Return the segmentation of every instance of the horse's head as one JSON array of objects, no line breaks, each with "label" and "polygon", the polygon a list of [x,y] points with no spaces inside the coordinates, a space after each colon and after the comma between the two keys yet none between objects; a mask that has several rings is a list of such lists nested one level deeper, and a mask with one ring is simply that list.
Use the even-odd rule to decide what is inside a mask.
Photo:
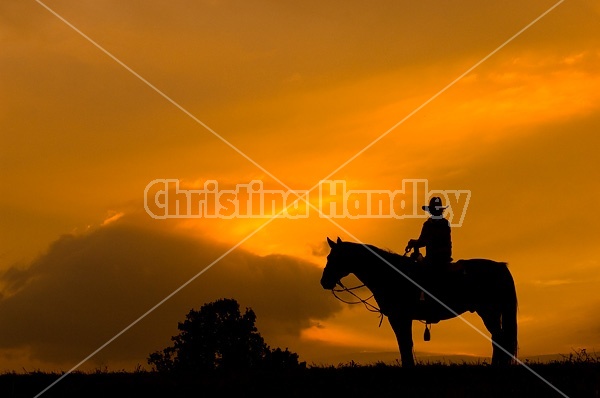
[{"label": "horse's head", "polygon": [[337,282],[350,273],[348,269],[348,260],[342,250],[343,243],[338,236],[337,243],[328,238],[327,241],[331,249],[329,254],[327,257],[327,262],[322,275],[321,282],[322,287],[329,290],[334,288]]}]

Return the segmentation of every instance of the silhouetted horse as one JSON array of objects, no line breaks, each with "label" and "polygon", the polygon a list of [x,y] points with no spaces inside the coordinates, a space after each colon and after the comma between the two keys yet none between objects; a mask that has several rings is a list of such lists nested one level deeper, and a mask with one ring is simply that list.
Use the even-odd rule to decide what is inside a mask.
[{"label": "silhouetted horse", "polygon": [[493,342],[492,365],[510,364],[516,359],[517,345],[517,301],[515,285],[506,263],[483,259],[460,260],[451,264],[448,269],[428,271],[426,266],[416,262],[409,257],[378,248],[374,246],[350,242],[342,242],[339,237],[336,242],[326,238],[331,248],[321,280],[322,288],[333,289],[342,278],[352,273],[370,290],[382,314],[387,316],[390,324],[396,336],[403,366],[414,366],[412,330],[412,320],[419,320],[432,323],[453,318],[467,311],[476,312],[482,319],[491,336]]}]

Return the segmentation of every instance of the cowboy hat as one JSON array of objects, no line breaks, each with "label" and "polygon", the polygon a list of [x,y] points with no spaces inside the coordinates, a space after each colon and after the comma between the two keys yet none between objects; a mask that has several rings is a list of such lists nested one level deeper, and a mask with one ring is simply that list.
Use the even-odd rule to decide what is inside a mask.
[{"label": "cowboy hat", "polygon": [[422,209],[432,214],[437,213],[441,214],[448,206],[442,206],[442,201],[440,197],[435,196],[430,199],[429,205],[424,205],[423,204]]}]

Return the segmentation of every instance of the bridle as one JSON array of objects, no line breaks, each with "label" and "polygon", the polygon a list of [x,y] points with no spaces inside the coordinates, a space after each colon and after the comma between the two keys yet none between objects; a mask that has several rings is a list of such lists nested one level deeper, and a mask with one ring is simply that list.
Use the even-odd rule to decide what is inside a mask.
[{"label": "bridle", "polygon": [[[358,296],[354,291],[355,290],[366,287],[364,284],[348,288],[349,287],[344,286],[340,279],[335,283],[341,287],[337,289],[334,286],[331,290],[335,298],[347,304],[358,304],[362,303],[368,311],[373,312],[379,313],[380,321],[378,326],[381,326],[383,319],[384,315],[378,307],[374,305],[369,302],[374,296],[372,293],[368,298],[364,299]],[[336,294],[340,292],[346,292],[350,294],[355,297],[358,301],[348,301],[343,299]]]},{"label": "bridle", "polygon": [[[374,305],[369,302],[374,296],[372,293],[368,298],[364,299],[355,294],[354,290],[367,287],[363,284],[348,288],[339,280],[335,283],[342,288],[332,288],[331,290],[334,297],[344,303],[349,304],[358,304],[362,303],[368,311],[373,312],[379,313],[380,321],[378,326],[381,326],[383,319],[384,315],[380,309]],[[346,292],[350,294],[355,297],[358,301],[348,301],[343,299],[336,294],[340,292]],[[403,256],[407,256],[411,249],[407,248]],[[418,252],[418,250],[415,251]]]}]

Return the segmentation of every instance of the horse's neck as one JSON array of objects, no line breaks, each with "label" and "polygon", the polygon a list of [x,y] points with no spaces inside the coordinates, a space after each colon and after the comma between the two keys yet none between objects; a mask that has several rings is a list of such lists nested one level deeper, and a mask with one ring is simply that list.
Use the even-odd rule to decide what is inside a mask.
[{"label": "horse's neck", "polygon": [[382,272],[382,267],[387,266],[386,262],[380,258],[368,249],[362,246],[356,246],[356,252],[351,254],[351,260],[353,264],[352,269],[352,273],[368,288],[373,292],[381,290],[387,282],[383,276],[386,274]]}]

